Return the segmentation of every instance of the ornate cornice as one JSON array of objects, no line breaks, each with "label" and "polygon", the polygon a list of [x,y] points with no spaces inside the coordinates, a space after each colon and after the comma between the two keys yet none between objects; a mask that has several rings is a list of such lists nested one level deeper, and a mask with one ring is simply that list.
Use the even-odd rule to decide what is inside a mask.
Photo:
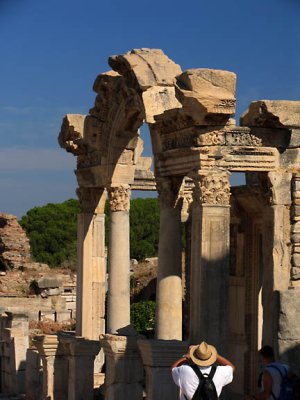
[{"label": "ornate cornice", "polygon": [[193,200],[195,204],[215,205],[224,206],[229,206],[230,194],[229,173],[227,172],[212,171],[206,172],[199,171],[198,175],[193,177],[195,188],[194,186],[193,193]]},{"label": "ornate cornice", "polygon": [[131,191],[129,185],[121,185],[119,186],[111,186],[108,190],[109,198],[110,210],[113,211],[129,211],[130,207],[130,201]]}]

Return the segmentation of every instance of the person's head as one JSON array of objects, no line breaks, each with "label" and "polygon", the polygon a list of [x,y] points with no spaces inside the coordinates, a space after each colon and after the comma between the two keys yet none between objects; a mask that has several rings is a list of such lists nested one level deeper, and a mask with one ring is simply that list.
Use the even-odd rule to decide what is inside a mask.
[{"label": "person's head", "polygon": [[261,358],[261,361],[263,365],[266,365],[275,360],[274,357],[274,352],[272,347],[267,345],[265,346],[264,346],[259,350],[259,354]]},{"label": "person's head", "polygon": [[203,341],[203,342],[198,345],[192,346],[190,346],[189,351],[189,355],[194,364],[198,365],[199,366],[203,366],[203,367],[212,365],[216,360],[217,356],[217,352],[216,348],[210,345]]}]

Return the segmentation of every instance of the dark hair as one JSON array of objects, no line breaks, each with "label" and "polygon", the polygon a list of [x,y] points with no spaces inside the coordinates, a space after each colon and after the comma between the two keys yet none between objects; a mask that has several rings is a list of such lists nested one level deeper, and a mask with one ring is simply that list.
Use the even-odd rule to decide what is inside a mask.
[{"label": "dark hair", "polygon": [[267,345],[265,346],[263,346],[259,351],[259,353],[262,357],[272,359],[274,358],[274,352],[272,347]]}]

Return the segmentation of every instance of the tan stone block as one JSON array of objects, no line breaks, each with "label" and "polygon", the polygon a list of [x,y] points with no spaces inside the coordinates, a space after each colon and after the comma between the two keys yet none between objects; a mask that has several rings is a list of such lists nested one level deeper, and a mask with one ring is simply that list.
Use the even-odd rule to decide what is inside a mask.
[{"label": "tan stone block", "polygon": [[140,158],[139,159],[136,168],[139,170],[146,170],[146,171],[150,170],[152,163],[152,157],[142,157]]},{"label": "tan stone block", "polygon": [[179,65],[176,64],[165,55],[162,50],[156,49],[148,49],[135,49],[123,55],[113,56],[109,58],[109,65],[116,71],[123,75],[129,74],[135,76],[137,83],[140,88],[144,90],[152,86],[171,86],[174,82],[175,76],[181,73],[181,69]]},{"label": "tan stone block", "polygon": [[293,266],[296,267],[300,267],[300,254],[296,253],[292,255]]},{"label": "tan stone block", "polygon": [[197,124],[209,125],[226,123],[231,115],[235,114],[235,92],[236,76],[234,73],[226,71],[205,69],[192,69],[186,71],[177,77],[176,90],[176,95],[188,115],[191,115]]},{"label": "tan stone block", "polygon": [[291,271],[291,275],[293,280],[300,280],[300,267],[299,265],[294,267],[293,267]]},{"label": "tan stone block", "polygon": [[240,122],[242,126],[256,126],[276,128],[285,127],[300,127],[300,101],[272,100],[259,100],[251,103],[248,110],[241,116]]},{"label": "tan stone block", "polygon": [[59,135],[58,140],[59,145],[67,151],[77,155],[81,153],[80,144],[83,138],[84,134],[84,125],[86,116],[79,114],[67,114],[64,118]]},{"label": "tan stone block", "polygon": [[175,87],[168,87],[156,86],[150,88],[146,91],[142,95],[145,108],[146,118],[147,123],[154,123],[155,121],[154,116],[162,114],[166,111],[169,110],[182,107],[181,103],[176,99],[175,94]]}]

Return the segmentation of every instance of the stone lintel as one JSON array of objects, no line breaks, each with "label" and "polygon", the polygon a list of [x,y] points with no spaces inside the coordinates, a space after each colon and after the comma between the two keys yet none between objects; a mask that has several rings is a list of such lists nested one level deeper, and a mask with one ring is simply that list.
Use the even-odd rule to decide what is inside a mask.
[{"label": "stone lintel", "polygon": [[185,149],[178,149],[167,151],[157,157],[156,169],[158,176],[189,175],[191,171],[201,169],[210,169],[217,168],[232,171],[240,171],[244,172],[257,171],[270,171],[278,169],[279,159],[279,154],[277,149],[265,147],[250,148],[244,147],[226,147],[213,146],[208,147]]},{"label": "stone lintel", "polygon": [[187,342],[172,340],[150,340],[138,339],[138,346],[142,356],[144,366],[157,367],[166,367],[170,368],[171,365],[184,354],[185,354],[188,348],[188,344]]}]

